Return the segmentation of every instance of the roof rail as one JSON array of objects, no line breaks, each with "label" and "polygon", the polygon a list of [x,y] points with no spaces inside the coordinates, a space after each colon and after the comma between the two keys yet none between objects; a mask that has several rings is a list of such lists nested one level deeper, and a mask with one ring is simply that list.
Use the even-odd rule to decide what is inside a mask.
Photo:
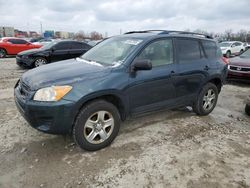
[{"label": "roof rail", "polygon": [[125,34],[141,33],[146,33],[155,32],[159,32],[156,34],[177,34],[190,35],[202,37],[210,39],[213,39],[213,37],[209,35],[199,33],[191,32],[183,31],[167,30],[147,30],[143,31],[132,31],[124,33]]}]

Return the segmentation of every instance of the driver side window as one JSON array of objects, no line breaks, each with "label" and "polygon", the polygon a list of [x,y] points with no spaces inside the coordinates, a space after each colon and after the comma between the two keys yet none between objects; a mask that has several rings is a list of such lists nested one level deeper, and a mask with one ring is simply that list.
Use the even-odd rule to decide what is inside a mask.
[{"label": "driver side window", "polygon": [[163,39],[165,40],[159,40],[152,43],[147,46],[140,54],[136,59],[139,60],[150,60],[152,64],[153,67],[169,64],[173,63],[173,51],[172,40],[168,39]]}]

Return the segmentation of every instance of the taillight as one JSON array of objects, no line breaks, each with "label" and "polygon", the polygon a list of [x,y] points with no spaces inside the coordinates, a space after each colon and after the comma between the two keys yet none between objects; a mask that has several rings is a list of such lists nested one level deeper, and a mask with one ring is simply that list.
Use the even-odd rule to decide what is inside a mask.
[{"label": "taillight", "polygon": [[223,62],[226,64],[230,63],[229,62],[229,59],[225,57],[222,57]]}]

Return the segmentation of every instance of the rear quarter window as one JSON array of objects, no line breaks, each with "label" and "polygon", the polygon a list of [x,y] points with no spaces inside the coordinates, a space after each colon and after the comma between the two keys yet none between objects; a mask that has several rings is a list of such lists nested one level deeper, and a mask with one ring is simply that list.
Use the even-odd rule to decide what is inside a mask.
[{"label": "rear quarter window", "polygon": [[188,39],[177,39],[176,42],[177,44],[178,58],[181,63],[187,62],[191,62],[193,60],[197,60],[201,59],[201,54],[199,42],[198,40]]},{"label": "rear quarter window", "polygon": [[213,59],[217,57],[221,54],[221,52],[216,43],[217,42],[211,41],[207,41],[203,40],[202,43],[203,46],[205,51],[206,57],[209,59]]}]

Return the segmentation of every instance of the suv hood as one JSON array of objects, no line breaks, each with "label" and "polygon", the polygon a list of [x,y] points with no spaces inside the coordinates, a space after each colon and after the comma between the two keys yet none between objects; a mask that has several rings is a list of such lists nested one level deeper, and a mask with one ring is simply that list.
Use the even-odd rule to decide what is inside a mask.
[{"label": "suv hood", "polygon": [[229,65],[234,65],[243,66],[250,67],[250,57],[244,56],[239,56],[229,59]]},{"label": "suv hood", "polygon": [[80,59],[81,58],[75,58],[77,59],[72,59],[55,63],[50,64],[39,67],[26,72],[21,78],[21,82],[28,86],[31,90],[35,90],[46,87],[49,87],[53,85],[60,85],[71,84],[85,80],[88,80],[105,76],[111,71],[111,66],[103,66],[99,64]]}]

